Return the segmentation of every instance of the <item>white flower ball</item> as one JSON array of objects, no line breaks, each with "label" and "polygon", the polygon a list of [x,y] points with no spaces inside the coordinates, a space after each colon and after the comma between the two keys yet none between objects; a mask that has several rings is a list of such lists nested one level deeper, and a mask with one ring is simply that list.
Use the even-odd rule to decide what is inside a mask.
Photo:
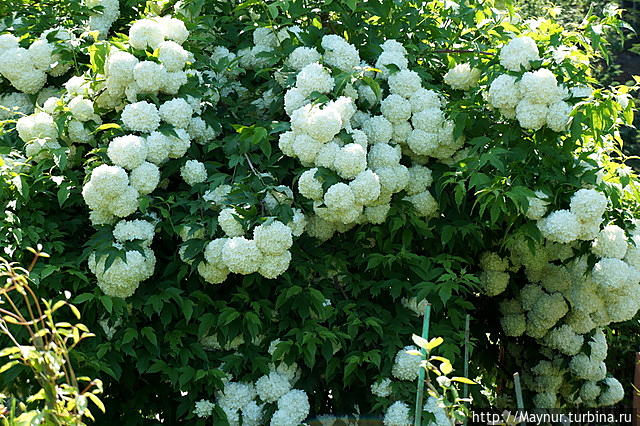
[{"label": "white flower ball", "polygon": [[371,385],[371,391],[373,395],[383,398],[385,398],[391,395],[392,390],[391,386],[392,382],[390,378],[386,378],[377,382],[376,382]]},{"label": "white flower ball", "polygon": [[365,170],[367,166],[367,154],[365,149],[360,144],[350,143],[341,148],[336,154],[335,156],[333,165],[338,174],[345,179],[352,179]]},{"label": "white flower ball", "polygon": [[375,116],[370,119],[363,125],[362,129],[366,135],[370,144],[383,143],[387,143],[390,141],[393,134],[393,125],[385,117],[380,115],[381,116]]},{"label": "white flower ball", "polygon": [[287,64],[292,68],[298,71],[302,70],[306,66],[310,64],[318,62],[321,58],[321,56],[317,49],[308,47],[298,47],[290,54],[287,60]]},{"label": "white flower ball", "polygon": [[381,111],[384,117],[392,123],[396,123],[406,121],[411,117],[412,107],[410,102],[402,96],[395,94],[390,95],[381,102]]},{"label": "white flower ball", "polygon": [[123,136],[117,137],[110,142],[107,150],[107,154],[110,160],[115,164],[129,170],[132,170],[139,166],[145,161],[147,154],[147,149],[145,140],[139,136],[133,135],[127,135]]},{"label": "white flower ball", "polygon": [[140,194],[145,195],[151,193],[158,186],[160,179],[160,172],[158,167],[154,164],[145,161],[139,166],[131,171],[129,178],[131,184]]},{"label": "white flower ball", "polygon": [[156,93],[162,89],[165,84],[167,77],[167,72],[163,65],[148,61],[143,61],[136,64],[133,71],[133,75],[137,89],[141,92],[146,93]]},{"label": "white flower ball", "polygon": [[137,21],[130,27],[129,34],[129,44],[136,49],[145,50],[148,48],[156,49],[164,39],[161,27],[157,22],[149,19],[144,19]]},{"label": "white flower ball", "polygon": [[229,269],[223,265],[217,265],[211,264],[207,262],[200,262],[197,268],[198,272],[202,277],[205,281],[211,284],[219,284],[223,282],[227,279],[229,273]]},{"label": "white flower ball", "polygon": [[397,352],[392,369],[392,375],[399,380],[410,381],[416,380],[420,368],[421,360],[420,356],[411,355],[406,351],[418,349],[413,346],[407,346]]},{"label": "white flower ball", "polygon": [[331,76],[328,70],[318,63],[314,62],[304,67],[296,77],[296,86],[305,97],[314,92],[323,93],[330,93],[334,86],[334,80]]},{"label": "white flower ball", "polygon": [[406,187],[407,195],[414,195],[426,191],[431,185],[433,180],[432,175],[432,171],[428,168],[424,166],[418,165],[414,165],[408,168],[409,174],[409,181]]},{"label": "white flower ball", "polygon": [[278,401],[278,409],[274,414],[270,423],[271,426],[284,426],[297,425],[303,422],[309,414],[310,407],[307,395],[303,390],[293,389],[281,397]]},{"label": "white flower ball", "polygon": [[179,137],[170,136],[170,143],[168,148],[169,152],[169,158],[180,158],[184,156],[191,144],[190,137],[187,131],[181,128],[177,128],[175,131]]},{"label": "white flower ball", "polygon": [[601,218],[607,207],[608,201],[605,195],[593,189],[579,189],[572,197],[570,203],[571,212],[582,221],[589,222]]},{"label": "white flower ball", "polygon": [[598,404],[601,406],[608,406],[613,405],[617,403],[623,399],[624,395],[624,389],[622,385],[618,380],[613,377],[609,377],[604,380],[604,384],[606,388],[600,395],[598,399]]},{"label": "white flower ball", "polygon": [[89,120],[94,117],[94,109],[93,102],[80,96],[76,96],[69,102],[68,106],[73,117],[77,120],[84,122]]},{"label": "white flower ball", "polygon": [[176,127],[185,129],[189,126],[193,112],[191,105],[183,98],[176,98],[165,102],[159,107],[159,114],[162,120]]},{"label": "white flower ball", "polygon": [[413,114],[430,108],[434,108],[438,109],[441,108],[442,104],[439,94],[435,91],[422,88],[420,88],[411,94],[409,100],[411,104]]},{"label": "white flower ball", "polygon": [[264,256],[260,265],[258,272],[264,277],[270,279],[274,279],[279,276],[283,273],[288,269],[291,258],[291,254],[288,250],[280,254]]},{"label": "white flower ball", "polygon": [[520,126],[526,129],[538,130],[539,129],[546,124],[546,120],[548,111],[548,108],[545,104],[533,103],[525,99],[518,103],[516,110],[516,117],[519,122]]},{"label": "white flower ball", "polygon": [[190,54],[179,44],[173,41],[164,41],[158,45],[158,59],[164,66],[167,71],[172,72],[181,71],[184,67],[189,58]]},{"label": "white flower ball", "polygon": [[244,230],[241,223],[236,219],[235,212],[234,208],[225,208],[220,211],[218,218],[218,223],[225,234],[230,237],[238,237],[244,235]]},{"label": "white flower ball", "polygon": [[547,105],[559,101],[559,91],[555,75],[547,69],[542,68],[535,71],[525,73],[519,83],[519,86],[524,99],[532,103]]},{"label": "white flower ball", "polygon": [[153,131],[150,135],[146,137],[147,153],[146,160],[154,164],[159,165],[168,159],[169,151],[169,147],[171,143],[171,139],[157,131]]},{"label": "white flower ball", "polygon": [[258,271],[263,260],[263,255],[256,245],[255,241],[247,239],[243,237],[233,237],[226,241],[222,251],[222,257],[224,264],[228,267],[231,272],[247,275]]},{"label": "white flower ball", "polygon": [[317,168],[313,168],[304,172],[300,177],[298,183],[298,189],[301,195],[312,200],[319,201],[323,199],[324,192],[322,186],[322,184],[315,176],[318,170]]},{"label": "white flower ball", "polygon": [[614,258],[603,258],[594,265],[592,272],[594,282],[600,286],[606,291],[610,291],[623,288],[635,281],[637,282],[637,271],[622,260]]},{"label": "white flower ball", "polygon": [[121,243],[128,241],[138,240],[142,240],[146,246],[151,245],[154,235],[154,226],[152,223],[142,220],[133,220],[129,221],[125,220],[120,220],[113,229],[113,235],[116,240]]},{"label": "white flower ball", "polygon": [[424,94],[426,92],[418,92],[422,89],[420,76],[416,72],[404,69],[388,77],[389,90],[392,94],[396,94],[404,97],[409,98],[418,93]]},{"label": "white flower ball", "polygon": [[[378,58],[374,67],[382,71],[381,78],[389,78],[394,76],[398,74],[403,71],[407,71],[408,64],[408,60],[402,52],[398,51],[383,51]],[[395,73],[396,74],[391,74],[392,70],[386,66],[392,64],[400,69],[400,71]],[[392,93],[396,93],[402,95],[402,93],[392,90],[391,89]],[[404,95],[402,96],[409,97]]]},{"label": "white flower ball", "polygon": [[336,156],[340,151],[341,147],[335,142],[330,142],[321,146],[315,159],[315,165],[321,167],[332,169],[334,168],[334,163]]},{"label": "white flower ball", "polygon": [[469,63],[465,63],[457,65],[446,73],[443,81],[454,89],[463,90],[468,90],[477,85],[479,79],[481,75],[480,70],[471,67]]},{"label": "white flower ball", "polygon": [[367,222],[374,224],[381,224],[385,222],[387,218],[388,213],[390,209],[390,204],[381,204],[383,205],[371,206],[367,206],[364,210],[364,212]]},{"label": "white flower ball", "polygon": [[572,106],[567,103],[563,101],[552,103],[549,107],[546,119],[547,121],[547,126],[554,131],[559,132],[564,132],[567,128],[568,122],[569,124],[570,114],[572,110]]},{"label": "white flower ball", "polygon": [[545,215],[547,211],[547,207],[549,203],[547,200],[547,195],[541,191],[535,191],[536,197],[527,197],[529,205],[526,214],[527,218],[533,220],[537,220],[541,219]]},{"label": "white flower ball", "polygon": [[384,426],[407,426],[413,423],[411,419],[410,410],[409,406],[405,403],[401,401],[396,401],[388,408],[385,414],[383,421]]},{"label": "white flower ball", "polygon": [[126,106],[122,112],[121,119],[125,127],[131,130],[148,133],[155,131],[159,125],[160,121],[160,117],[157,109],[155,105],[145,101],[141,101]]},{"label": "white flower ball", "polygon": [[291,229],[279,221],[276,220],[267,225],[260,225],[254,228],[253,235],[254,240],[257,246],[264,254],[271,255],[278,255],[288,250],[292,245],[292,238]]},{"label": "white flower ball", "polygon": [[323,58],[325,63],[330,66],[338,68],[342,71],[349,72],[359,65],[360,59],[357,49],[343,38],[337,35],[331,34],[333,35],[325,35],[322,39],[321,44],[324,50]]},{"label": "white flower ball", "polygon": [[308,104],[310,101],[300,89],[293,87],[286,91],[284,98],[284,102],[285,112],[290,116],[297,110]]},{"label": "white flower ball", "polygon": [[182,44],[187,40],[189,33],[183,21],[179,19],[167,16],[156,18],[156,21],[159,25],[162,33],[165,38],[176,42]]},{"label": "white flower ball", "polygon": [[602,258],[612,258],[623,259],[626,255],[628,243],[627,241],[627,237],[624,230],[616,225],[608,225],[600,231],[599,235],[594,239],[592,246],[592,252]]},{"label": "white flower ball", "polygon": [[397,165],[400,163],[401,155],[401,151],[399,146],[393,146],[383,143],[378,143],[380,144],[373,145],[370,150],[368,156],[368,165],[374,170],[384,167],[392,167]]},{"label": "white flower ball", "polygon": [[378,175],[371,170],[364,170],[357,175],[354,180],[349,183],[349,186],[353,192],[355,203],[366,206],[375,201],[380,196],[381,188]]},{"label": "white flower ball", "polygon": [[415,154],[427,156],[433,155],[438,147],[438,136],[436,133],[432,133],[419,129],[414,129],[409,136],[407,140],[407,145]]},{"label": "white flower ball", "polygon": [[118,217],[125,217],[130,215],[136,212],[138,207],[139,203],[138,197],[139,195],[137,191],[133,186],[129,186],[110,203],[109,208],[110,212],[114,215]]},{"label": "white flower ball", "polygon": [[500,50],[500,63],[507,69],[514,72],[521,71],[521,68],[528,70],[531,66],[530,62],[540,60],[538,48],[534,40],[526,36],[522,36],[513,39]]},{"label": "white flower ball", "polygon": [[207,178],[207,172],[204,164],[196,160],[189,160],[180,168],[180,173],[182,177],[188,185],[192,186],[198,183],[204,182]]},{"label": "white flower ball", "polygon": [[349,210],[355,205],[355,197],[349,185],[340,182],[335,184],[328,188],[328,189],[324,196],[324,203],[329,209],[338,210]]},{"label": "white flower ball", "polygon": [[315,161],[319,152],[323,145],[321,142],[310,136],[306,134],[298,134],[293,141],[292,148],[295,155],[305,164],[313,164]]},{"label": "white flower ball", "polygon": [[418,215],[426,218],[430,218],[435,216],[438,210],[438,203],[428,190],[417,194],[406,197],[407,200],[412,203]]},{"label": "white flower ball", "polygon": [[519,83],[516,82],[516,77],[506,74],[502,74],[495,79],[491,84],[488,93],[488,102],[494,107],[503,110],[508,110],[515,109],[522,96],[520,90]]}]

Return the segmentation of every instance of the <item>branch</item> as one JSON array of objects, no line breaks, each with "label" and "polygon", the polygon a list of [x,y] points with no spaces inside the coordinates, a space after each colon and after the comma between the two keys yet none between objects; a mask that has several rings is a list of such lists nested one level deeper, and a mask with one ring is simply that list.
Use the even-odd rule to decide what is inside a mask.
[{"label": "branch", "polygon": [[495,56],[495,54],[493,53],[482,51],[473,50],[453,49],[446,49],[442,50],[438,50],[428,51],[428,53],[473,53],[491,56]]}]

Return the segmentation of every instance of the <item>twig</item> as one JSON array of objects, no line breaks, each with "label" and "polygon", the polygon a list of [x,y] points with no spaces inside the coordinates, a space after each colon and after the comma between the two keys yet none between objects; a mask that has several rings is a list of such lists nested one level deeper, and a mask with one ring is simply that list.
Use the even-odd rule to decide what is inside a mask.
[{"label": "twig", "polygon": [[481,51],[472,50],[456,49],[445,49],[443,50],[436,50],[428,51],[428,53],[474,53],[486,55],[491,56],[495,56],[495,54],[493,53]]}]

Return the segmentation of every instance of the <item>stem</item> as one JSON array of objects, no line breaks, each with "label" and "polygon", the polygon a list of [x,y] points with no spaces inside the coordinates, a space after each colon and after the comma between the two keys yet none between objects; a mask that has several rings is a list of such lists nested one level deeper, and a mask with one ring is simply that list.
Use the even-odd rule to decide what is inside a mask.
[{"label": "stem", "polygon": [[442,50],[436,50],[428,51],[428,53],[474,53],[491,56],[495,56],[495,54],[488,52],[472,50],[456,49],[444,49]]}]

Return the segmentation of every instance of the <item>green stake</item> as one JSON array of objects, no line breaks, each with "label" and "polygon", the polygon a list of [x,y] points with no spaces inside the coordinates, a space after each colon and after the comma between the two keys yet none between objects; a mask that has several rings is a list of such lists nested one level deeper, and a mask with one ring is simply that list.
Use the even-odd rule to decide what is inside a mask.
[{"label": "green stake", "polygon": [[[470,350],[469,346],[470,342],[470,315],[468,314],[466,315],[465,326],[464,361],[464,377],[468,379],[469,373],[469,362]],[[463,395],[465,399],[468,397],[468,384],[465,383],[463,386]]]},{"label": "green stake", "polygon": [[[424,394],[425,370],[424,368],[420,368],[419,373],[416,401],[415,415],[415,419],[414,426],[421,426],[421,420],[423,404]],[[430,315],[431,305],[427,304],[425,308],[425,312],[424,316],[423,325],[422,338],[428,340],[429,330]],[[422,357],[423,361],[426,357],[426,353],[425,349],[421,349]]]},{"label": "green stake", "polygon": [[[516,396],[517,407],[518,411],[523,411],[524,407],[522,392],[519,374],[518,372],[517,372],[513,374],[514,380],[514,384]],[[525,424],[527,423],[522,423]]]}]

